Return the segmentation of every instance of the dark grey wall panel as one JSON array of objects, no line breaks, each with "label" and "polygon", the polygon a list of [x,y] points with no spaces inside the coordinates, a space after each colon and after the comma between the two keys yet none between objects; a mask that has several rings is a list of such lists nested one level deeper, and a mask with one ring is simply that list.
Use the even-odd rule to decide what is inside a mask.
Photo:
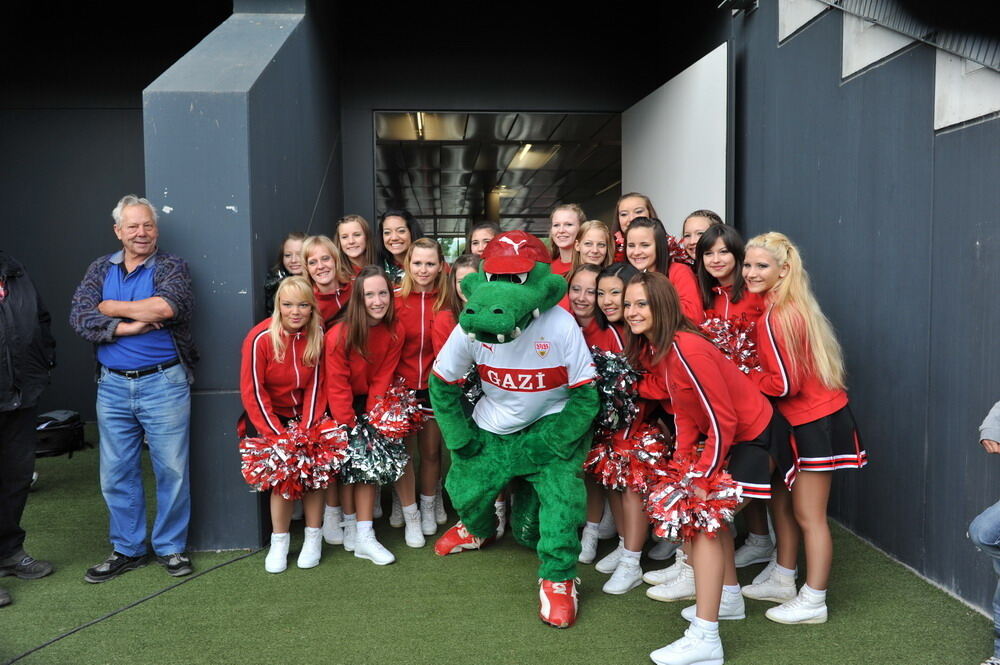
[{"label": "dark grey wall panel", "polygon": [[782,45],[777,44],[777,3],[761,3],[757,11],[734,18],[737,131],[737,222],[749,236],[772,229],[786,232],[801,248],[821,305],[836,327],[847,356],[852,404],[872,459],[865,471],[837,473],[830,512],[860,535],[974,603],[984,605],[993,583],[984,563],[963,538],[965,526],[997,486],[997,475],[974,445],[975,427],[992,399],[999,399],[997,347],[996,285],[1000,256],[997,252],[997,152],[1000,123],[995,121],[935,138],[933,129],[934,51],[926,46],[914,48],[846,83],[840,80],[842,15],[829,11]]},{"label": "dark grey wall panel", "polygon": [[202,354],[193,395],[192,462],[194,512],[190,540],[192,549],[247,547],[260,544],[261,524],[268,519],[240,476],[235,422],[242,410],[239,397],[240,345],[249,328],[261,318],[261,289],[264,273],[273,260],[278,239],[291,230],[305,230],[312,215],[327,217],[339,202],[335,81],[323,56],[322,38],[301,15],[235,14],[143,92],[147,190],[153,202],[171,212],[165,216],[178,235],[173,248],[191,263],[197,299],[194,330]]},{"label": "dark grey wall panel", "polygon": [[[35,109],[0,111],[0,154],[6,165],[0,183],[0,219],[4,248],[25,264],[52,315],[58,363],[48,390],[42,395],[41,408],[72,408],[91,421],[95,416],[94,360],[91,346],[74,333],[67,322],[71,297],[91,260],[121,247],[112,230],[111,210],[123,194],[144,191],[141,134],[141,115],[138,109]],[[164,229],[164,242],[169,242],[170,232]]]},{"label": "dark grey wall panel", "polygon": [[928,496],[926,524],[927,574],[980,606],[987,606],[992,596],[994,575],[986,557],[976,552],[965,536],[968,524],[978,512],[1000,499],[1000,455],[987,455],[978,442],[978,425],[992,405],[1000,399],[1000,225],[997,214],[1000,209],[1000,119],[939,135],[934,141],[934,255],[931,292],[930,403],[927,455],[927,487],[933,494]]}]

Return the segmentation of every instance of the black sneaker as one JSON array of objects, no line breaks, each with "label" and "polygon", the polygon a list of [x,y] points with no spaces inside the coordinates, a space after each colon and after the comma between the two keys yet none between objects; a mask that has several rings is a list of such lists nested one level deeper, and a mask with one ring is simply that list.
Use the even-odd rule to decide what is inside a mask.
[{"label": "black sneaker", "polygon": [[0,577],[12,575],[22,579],[30,580],[45,577],[53,572],[53,567],[50,562],[37,560],[22,551],[20,553],[6,559],[0,560]]},{"label": "black sneaker", "polygon": [[0,607],[12,604],[11,596],[7,590],[1,587],[0,588]]},{"label": "black sneaker", "polygon": [[111,556],[102,562],[88,569],[84,577],[85,581],[92,583],[101,583],[114,578],[128,571],[142,567],[147,564],[147,555],[144,554],[136,557],[131,557],[114,551]]},{"label": "black sneaker", "polygon": [[189,575],[194,571],[189,557],[184,553],[175,553],[173,554],[156,556],[157,563],[164,566],[167,572],[172,576],[177,577]]}]

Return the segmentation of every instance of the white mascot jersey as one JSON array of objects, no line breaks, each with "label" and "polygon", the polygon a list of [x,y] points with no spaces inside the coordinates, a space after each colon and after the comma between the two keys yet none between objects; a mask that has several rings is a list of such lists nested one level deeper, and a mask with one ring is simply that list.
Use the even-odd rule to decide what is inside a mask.
[{"label": "white mascot jersey", "polygon": [[569,389],[588,383],[595,378],[593,359],[580,329],[572,315],[557,305],[544,312],[528,326],[521,336],[505,344],[490,344],[471,340],[457,324],[435,361],[433,371],[441,380],[452,384],[462,380],[474,362],[482,383],[483,395],[474,408],[473,419],[480,428],[498,435],[507,435],[521,430],[542,417],[561,411],[569,398]]}]

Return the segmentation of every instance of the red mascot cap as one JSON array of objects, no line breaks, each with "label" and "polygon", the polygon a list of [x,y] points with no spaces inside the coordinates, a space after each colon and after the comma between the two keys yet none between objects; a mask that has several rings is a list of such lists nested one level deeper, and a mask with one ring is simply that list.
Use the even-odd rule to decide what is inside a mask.
[{"label": "red mascot cap", "polygon": [[548,251],[544,244],[535,236],[520,230],[514,230],[497,235],[489,241],[482,255],[484,272],[499,274],[512,274],[530,272],[534,267],[535,262],[551,263],[551,259]]}]

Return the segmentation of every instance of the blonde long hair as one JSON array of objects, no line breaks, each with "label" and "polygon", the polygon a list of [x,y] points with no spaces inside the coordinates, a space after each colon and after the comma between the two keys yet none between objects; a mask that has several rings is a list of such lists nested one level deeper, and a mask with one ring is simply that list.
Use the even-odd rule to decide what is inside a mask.
[{"label": "blonde long hair", "polygon": [[[606,267],[612,264],[615,248],[614,240],[609,228],[603,221],[597,220],[588,220],[582,224],[578,233],[576,241],[577,243],[581,242],[585,234],[593,229],[602,232],[605,238],[606,246],[605,258],[600,267]],[[583,263],[580,251],[574,247],[573,262],[574,269]]]},{"label": "blonde long hair", "polygon": [[410,262],[415,249],[429,249],[435,251],[440,265],[440,270],[431,289],[438,292],[432,310],[436,312],[446,307],[448,300],[448,275],[446,269],[446,264],[441,247],[435,240],[425,237],[413,241],[406,253],[403,264],[404,272],[400,284],[400,297],[405,299],[413,292],[415,285],[410,272]]},{"label": "blonde long hair", "polygon": [[[808,275],[804,267],[800,252],[787,236],[778,232],[769,232],[755,237],[747,243],[746,250],[757,248],[767,251],[775,261],[779,268],[787,266],[788,272],[766,295],[790,350],[790,361],[792,372],[800,377],[805,372],[814,372],[824,386],[830,389],[844,389],[846,384],[843,354],[831,323],[822,311],[812,291]],[[802,357],[802,350],[807,353]]]},{"label": "blonde long hair", "polygon": [[315,235],[304,238],[301,252],[302,256],[303,275],[313,288],[317,287],[308,271],[308,257],[317,248],[326,249],[334,261],[334,272],[338,287],[349,284],[355,276],[348,260],[345,266],[345,256],[332,239],[325,235]]},{"label": "blonde long hair", "polygon": [[277,362],[284,363],[284,354],[285,350],[284,331],[281,319],[280,305],[283,295],[287,293],[289,297],[298,298],[309,303],[311,307],[311,312],[309,320],[304,327],[307,334],[307,342],[302,361],[304,366],[315,366],[322,356],[323,332],[320,313],[310,284],[303,276],[290,276],[281,281],[276,292],[274,300],[274,306],[268,331],[271,340],[274,357]]}]

